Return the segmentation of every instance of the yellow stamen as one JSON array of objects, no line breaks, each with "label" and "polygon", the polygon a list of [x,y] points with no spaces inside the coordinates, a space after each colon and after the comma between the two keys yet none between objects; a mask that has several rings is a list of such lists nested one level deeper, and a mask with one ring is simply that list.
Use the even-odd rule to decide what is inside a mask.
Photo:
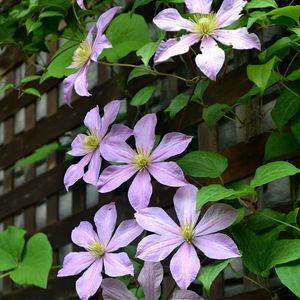
[{"label": "yellow stamen", "polygon": [[79,68],[81,68],[87,61],[90,57],[91,53],[91,47],[89,43],[88,43],[85,39],[75,51],[73,57],[73,65],[74,65]]},{"label": "yellow stamen", "polygon": [[207,14],[194,14],[191,20],[194,24],[194,31],[201,34],[201,36],[207,36],[212,35],[214,31],[218,28],[218,24],[217,20],[216,15],[215,13],[209,13]]},{"label": "yellow stamen", "polygon": [[145,153],[146,152],[142,149],[139,149],[133,159],[134,164],[138,167],[139,170],[141,170],[147,167],[149,164],[151,160],[151,157]]},{"label": "yellow stamen", "polygon": [[185,226],[181,227],[180,228],[180,233],[184,240],[188,242],[191,242],[193,238],[194,231],[190,224],[186,224]]},{"label": "yellow stamen", "polygon": [[84,138],[83,143],[85,147],[88,151],[92,151],[98,147],[99,143],[99,141],[97,137],[93,135],[89,132],[88,131],[88,135]]},{"label": "yellow stamen", "polygon": [[102,244],[95,241],[93,241],[89,246],[87,250],[94,256],[96,257],[100,257],[104,255],[105,251],[105,247]]}]

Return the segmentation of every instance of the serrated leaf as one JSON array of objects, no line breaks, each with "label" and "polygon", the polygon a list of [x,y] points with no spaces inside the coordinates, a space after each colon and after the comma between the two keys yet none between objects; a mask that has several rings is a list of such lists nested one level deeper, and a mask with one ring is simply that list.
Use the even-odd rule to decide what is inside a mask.
[{"label": "serrated leaf", "polygon": [[225,157],[217,153],[205,151],[195,151],[187,154],[176,162],[179,164],[179,165],[187,175],[198,177],[203,177],[216,178],[220,176],[224,172],[228,166],[228,162]]},{"label": "serrated leaf", "polygon": [[148,102],[154,92],[157,88],[156,86],[147,86],[142,89],[134,95],[130,103],[133,106],[139,106],[143,105]]},{"label": "serrated leaf", "polygon": [[178,112],[179,112],[188,104],[189,98],[190,96],[186,94],[183,93],[178,95],[173,99],[172,99],[170,104],[165,110],[166,113],[167,111],[170,115],[170,118],[174,118]]},{"label": "serrated leaf", "polygon": [[281,178],[294,175],[300,172],[300,170],[288,162],[284,161],[276,161],[260,166],[256,171],[254,177],[251,181],[250,184],[251,187],[254,188],[258,187]]}]

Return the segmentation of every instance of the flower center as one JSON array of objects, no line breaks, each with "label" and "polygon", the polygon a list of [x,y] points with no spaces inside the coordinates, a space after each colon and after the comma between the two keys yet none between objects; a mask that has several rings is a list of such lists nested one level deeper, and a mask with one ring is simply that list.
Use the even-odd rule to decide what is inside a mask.
[{"label": "flower center", "polygon": [[83,143],[85,147],[88,151],[92,151],[98,147],[99,143],[99,142],[98,138],[93,135],[92,134],[88,132],[88,136],[85,137],[83,141]]},{"label": "flower center", "polygon": [[86,62],[89,58],[91,54],[91,47],[89,43],[88,43],[85,39],[75,51],[73,57],[73,65],[74,65],[79,68],[81,68]]},{"label": "flower center", "polygon": [[139,168],[137,169],[141,170],[147,167],[148,166],[150,161],[151,161],[151,157],[145,153],[146,152],[142,149],[140,150],[138,150],[138,151],[134,157],[133,162],[134,160],[134,164]]},{"label": "flower center", "polygon": [[193,229],[190,224],[186,224],[185,226],[181,227],[180,228],[180,233],[184,240],[188,242],[191,242],[193,238],[193,233],[194,233]]},{"label": "flower center", "polygon": [[217,19],[215,13],[209,13],[207,14],[194,14],[191,20],[194,24],[194,28],[195,32],[197,32],[201,34],[201,36],[206,36],[210,35],[217,29],[218,25]]},{"label": "flower center", "polygon": [[104,255],[105,251],[105,247],[102,244],[95,241],[93,241],[89,246],[87,250],[94,256],[96,257],[100,257]]}]

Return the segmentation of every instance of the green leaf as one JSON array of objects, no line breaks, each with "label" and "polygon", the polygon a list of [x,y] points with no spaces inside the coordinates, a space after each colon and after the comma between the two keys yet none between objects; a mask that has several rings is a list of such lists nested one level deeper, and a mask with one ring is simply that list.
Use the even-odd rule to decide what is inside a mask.
[{"label": "green leaf", "polygon": [[36,30],[40,27],[41,27],[43,23],[40,21],[35,21],[30,18],[28,19],[27,19],[25,23],[26,29],[28,34]]},{"label": "green leaf", "polygon": [[217,153],[205,151],[195,151],[187,154],[183,157],[177,161],[178,164],[183,170],[187,175],[197,177],[203,177],[216,178],[220,176],[224,172],[228,166],[227,158]]},{"label": "green leaf", "polygon": [[25,88],[27,89],[23,89],[22,92],[22,93],[27,94],[29,94],[37,97],[41,97],[41,95],[39,91],[37,89],[33,88]]},{"label": "green leaf", "polygon": [[31,76],[27,76],[21,80],[21,83],[25,83],[37,80],[41,78],[41,76],[39,75],[33,75]]},{"label": "green leaf", "polygon": [[265,154],[264,159],[265,161],[278,157],[289,155],[293,153],[294,153],[300,149],[300,145],[297,141],[295,137],[290,133],[284,133],[274,132],[269,137],[265,147]]},{"label": "green leaf", "polygon": [[108,39],[112,44],[112,48],[106,49],[102,53],[101,57],[106,57],[109,62],[115,62],[124,57],[131,52],[137,50],[146,44],[150,43],[151,41],[149,34],[148,26],[144,18],[140,15],[129,13],[125,13],[117,16],[111,23],[106,31],[106,35]]},{"label": "green leaf", "polygon": [[293,135],[299,144],[299,148],[300,146],[300,112],[298,111],[294,117],[289,120],[289,126]]},{"label": "green leaf", "polygon": [[52,263],[52,249],[50,244],[45,234],[41,233],[37,233],[29,239],[25,247],[23,258],[22,262],[18,266],[15,270],[10,273],[10,278],[15,282],[19,284],[31,284],[43,288],[47,288],[47,282],[48,276]]},{"label": "green leaf", "polygon": [[132,8],[132,12],[134,12],[138,7],[143,6],[153,1],[154,0],[135,0]]},{"label": "green leaf", "polygon": [[64,15],[64,14],[60,12],[56,11],[46,11],[42,12],[39,16],[39,20],[40,19],[48,17],[62,17],[63,19]]},{"label": "green leaf", "polygon": [[199,280],[202,282],[203,286],[207,293],[211,292],[210,291],[211,286],[214,281],[220,273],[222,271],[227,267],[232,260],[233,259],[229,259],[227,260],[221,261],[217,261],[211,264],[204,266],[201,267],[200,272],[197,278]]},{"label": "green leaf", "polygon": [[5,84],[1,89],[0,87],[0,93],[2,93],[8,90],[9,89],[15,88],[13,87],[15,86],[11,83],[9,83]]},{"label": "green leaf", "polygon": [[300,69],[298,69],[294,71],[289,74],[286,78],[286,79],[290,81],[294,81],[300,79]]},{"label": "green leaf", "polygon": [[223,186],[219,184],[211,184],[211,185],[203,187],[197,192],[197,210],[201,209],[201,207],[205,204],[209,202],[216,202],[231,196],[235,194],[235,190],[231,189],[228,189]]},{"label": "green leaf", "polygon": [[24,237],[26,231],[22,229],[13,226],[9,226],[6,230],[0,232],[0,271],[4,271],[16,268],[21,257],[25,242]]},{"label": "green leaf", "polygon": [[143,105],[148,102],[154,92],[157,88],[156,86],[147,86],[142,89],[134,95],[130,103],[131,105],[135,106],[139,106]]},{"label": "green leaf", "polygon": [[178,112],[182,110],[188,104],[189,98],[190,96],[186,94],[183,93],[178,95],[173,99],[172,99],[170,104],[165,110],[166,113],[167,111],[170,115],[170,118],[174,118]]},{"label": "green leaf", "polygon": [[216,104],[211,105],[203,109],[203,112],[202,117],[206,123],[207,123],[208,127],[213,128],[217,123],[227,112],[232,111],[231,107],[229,105],[220,103],[216,103]]},{"label": "green leaf", "polygon": [[253,188],[255,188],[284,177],[294,175],[300,172],[300,170],[288,162],[284,161],[278,161],[274,162],[271,162],[267,164],[261,166],[256,170],[254,178],[251,180],[250,185]]},{"label": "green leaf", "polygon": [[277,8],[268,13],[270,15],[280,16],[284,16],[290,18],[291,18],[297,23],[299,23],[300,11],[300,5],[291,6],[293,5],[289,6],[283,7],[280,8]]},{"label": "green leaf", "polygon": [[198,101],[203,99],[203,96],[210,83],[210,80],[201,80],[197,85],[194,93],[192,99],[194,101]]},{"label": "green leaf", "polygon": [[152,75],[153,73],[149,67],[141,66],[137,66],[139,67],[135,67],[130,73],[128,77],[127,83],[128,82],[129,82],[133,79],[138,77],[148,75]]},{"label": "green leaf", "polygon": [[259,89],[262,96],[267,86],[274,66],[277,59],[278,58],[274,57],[271,60],[264,64],[260,65],[248,65],[247,68],[247,74],[249,79],[254,82]]},{"label": "green leaf", "polygon": [[273,0],[253,0],[246,4],[246,9],[261,8],[271,7],[276,8],[278,7],[275,1]]},{"label": "green leaf", "polygon": [[286,264],[280,265],[275,268],[276,273],[282,283],[283,284],[291,290],[296,296],[300,298],[300,262],[299,260]]},{"label": "green leaf", "polygon": [[149,62],[149,61],[156,51],[157,48],[160,42],[160,41],[157,42],[151,42],[143,46],[139,49],[138,48],[137,53],[136,51],[137,56],[141,57],[141,59],[145,66],[148,66]]}]

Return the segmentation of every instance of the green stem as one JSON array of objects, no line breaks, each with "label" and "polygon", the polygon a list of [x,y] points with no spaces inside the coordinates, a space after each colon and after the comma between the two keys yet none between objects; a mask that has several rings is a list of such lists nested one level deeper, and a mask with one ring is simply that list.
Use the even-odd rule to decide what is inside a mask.
[{"label": "green stem", "polygon": [[12,271],[8,271],[8,272],[1,274],[0,275],[0,279],[1,279],[9,275]]},{"label": "green stem", "polygon": [[290,92],[298,98],[300,98],[300,95],[291,89],[285,84],[281,81],[279,83]]},{"label": "green stem", "polygon": [[55,265],[51,266],[51,269],[58,269],[62,268],[62,265]]},{"label": "green stem", "polygon": [[286,77],[293,63],[299,54],[300,52],[300,50],[298,50],[290,62],[284,74],[284,77]]}]

